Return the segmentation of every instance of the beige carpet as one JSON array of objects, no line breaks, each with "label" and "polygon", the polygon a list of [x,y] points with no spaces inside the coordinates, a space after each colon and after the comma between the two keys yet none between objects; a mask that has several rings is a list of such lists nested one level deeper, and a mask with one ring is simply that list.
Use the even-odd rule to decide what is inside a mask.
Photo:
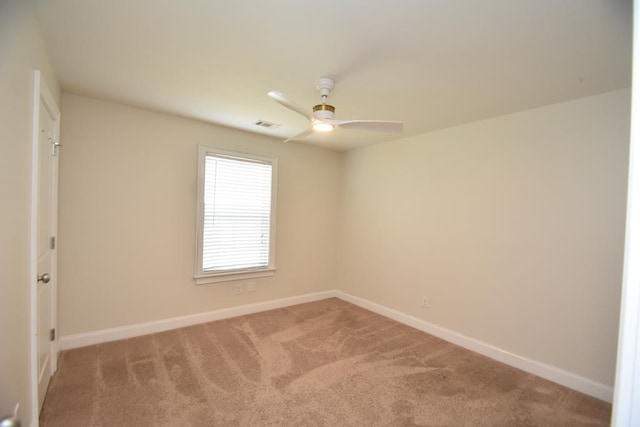
[{"label": "beige carpet", "polygon": [[333,298],[326,300],[141,337],[62,352],[58,371],[52,380],[41,416],[41,426],[417,426],[608,426],[611,408],[608,404],[494,361],[340,300]]}]

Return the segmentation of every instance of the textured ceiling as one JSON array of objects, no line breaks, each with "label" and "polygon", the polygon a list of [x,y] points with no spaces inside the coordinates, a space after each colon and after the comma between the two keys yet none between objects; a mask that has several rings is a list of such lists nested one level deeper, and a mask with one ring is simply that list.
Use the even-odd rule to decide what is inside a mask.
[{"label": "textured ceiling", "polygon": [[[273,136],[284,139],[305,130],[309,121],[268,98],[265,93],[275,88],[309,109],[321,99],[315,89],[315,79],[328,75],[337,81],[329,100],[336,108],[336,119],[376,119],[404,121],[406,136],[631,86],[632,0],[325,0],[319,1],[281,0],[245,0],[227,1],[199,0],[34,0],[56,71],[64,91],[130,104]],[[329,134],[310,136],[305,142],[342,150],[398,138],[392,135],[341,129]],[[281,124],[279,129],[263,129],[252,124],[258,119]]]}]

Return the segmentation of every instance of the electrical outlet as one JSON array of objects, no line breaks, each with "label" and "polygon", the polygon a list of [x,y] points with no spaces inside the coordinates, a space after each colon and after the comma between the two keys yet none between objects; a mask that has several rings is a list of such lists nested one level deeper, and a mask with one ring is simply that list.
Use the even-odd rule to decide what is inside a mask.
[{"label": "electrical outlet", "polygon": [[236,295],[240,295],[240,294],[244,293],[243,284],[244,283],[237,283],[235,289],[235,293]]},{"label": "electrical outlet", "polygon": [[427,309],[429,306],[429,301],[427,297],[426,296],[422,296],[421,303],[421,307],[425,309]]},{"label": "electrical outlet", "polygon": [[254,292],[256,289],[256,283],[253,281],[249,281],[251,282],[247,282],[246,289],[247,292]]}]

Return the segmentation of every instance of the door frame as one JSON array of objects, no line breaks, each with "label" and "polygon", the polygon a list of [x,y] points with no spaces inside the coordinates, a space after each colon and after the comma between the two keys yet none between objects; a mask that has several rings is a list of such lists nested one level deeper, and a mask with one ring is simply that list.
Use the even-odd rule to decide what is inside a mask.
[{"label": "door frame", "polygon": [[[54,140],[59,142],[60,120],[60,111],[39,70],[34,70],[31,155],[31,192],[30,215],[30,259],[29,263],[30,305],[30,342],[31,386],[31,404],[33,425],[37,425],[37,421],[39,417],[38,392],[38,379],[39,375],[38,360],[38,339],[37,335],[38,323],[37,280],[38,271],[37,258],[38,197],[40,118],[40,102],[47,109],[54,121]],[[57,329],[57,240],[56,249],[52,251],[51,260],[50,283],[46,286],[50,286],[50,326]],[[58,156],[55,156],[52,165],[52,201],[51,214],[52,234],[57,238],[58,182]],[[57,332],[55,338],[50,344],[50,356],[51,376],[57,370],[57,357],[59,350],[59,340]]]},{"label": "door frame", "polygon": [[618,343],[617,361],[611,424],[615,427],[632,427],[640,424],[640,282],[640,132],[640,89],[637,82],[640,81],[640,0],[633,0],[633,51],[631,101],[631,115],[627,207],[625,238],[625,249]]}]

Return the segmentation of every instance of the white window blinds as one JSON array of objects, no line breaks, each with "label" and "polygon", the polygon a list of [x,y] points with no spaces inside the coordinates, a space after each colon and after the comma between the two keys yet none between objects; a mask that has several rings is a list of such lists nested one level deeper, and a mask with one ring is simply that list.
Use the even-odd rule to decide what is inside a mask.
[{"label": "white window blinds", "polygon": [[202,247],[202,273],[217,273],[268,268],[270,261],[272,186],[272,162],[207,152],[205,158],[204,173]]}]

